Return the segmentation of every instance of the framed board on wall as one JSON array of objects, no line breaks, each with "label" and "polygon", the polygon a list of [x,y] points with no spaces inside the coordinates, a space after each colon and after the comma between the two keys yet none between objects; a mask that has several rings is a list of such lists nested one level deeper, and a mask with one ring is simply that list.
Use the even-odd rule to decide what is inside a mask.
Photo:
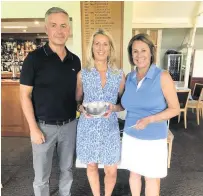
[{"label": "framed board on wall", "polygon": [[123,49],[123,2],[119,1],[85,1],[81,2],[81,14],[82,36],[82,65],[86,65],[86,50],[88,46],[90,38],[94,31],[95,31],[100,28],[102,28],[109,32],[112,36],[114,40],[116,48],[117,63],[119,68],[123,67],[122,63],[123,59],[122,55]]}]

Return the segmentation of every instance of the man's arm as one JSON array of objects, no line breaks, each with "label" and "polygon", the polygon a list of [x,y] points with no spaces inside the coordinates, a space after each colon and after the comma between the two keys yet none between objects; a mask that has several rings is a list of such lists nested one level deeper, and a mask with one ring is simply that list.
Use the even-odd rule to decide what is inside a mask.
[{"label": "man's arm", "polygon": [[20,84],[20,99],[23,112],[26,118],[30,129],[30,133],[31,139],[33,143],[40,144],[46,141],[43,134],[39,128],[35,119],[33,105],[31,99],[31,98],[33,87],[31,86],[24,85]]}]

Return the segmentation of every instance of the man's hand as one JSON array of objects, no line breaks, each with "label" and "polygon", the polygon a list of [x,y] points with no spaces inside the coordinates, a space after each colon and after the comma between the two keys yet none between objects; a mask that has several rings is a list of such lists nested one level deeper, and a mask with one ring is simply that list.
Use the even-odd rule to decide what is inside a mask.
[{"label": "man's hand", "polygon": [[35,129],[30,130],[30,134],[31,140],[34,144],[41,144],[45,142],[45,138],[42,132],[39,128],[35,128]]}]

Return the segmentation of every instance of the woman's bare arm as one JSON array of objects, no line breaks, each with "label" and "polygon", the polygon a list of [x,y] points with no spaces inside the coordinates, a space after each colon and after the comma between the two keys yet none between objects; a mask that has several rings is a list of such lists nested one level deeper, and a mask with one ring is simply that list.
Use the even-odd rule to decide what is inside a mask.
[{"label": "woman's bare arm", "polygon": [[161,85],[163,93],[167,103],[168,107],[167,109],[155,115],[152,115],[150,121],[151,122],[156,122],[164,120],[167,120],[179,114],[180,110],[180,106],[179,103],[175,86],[173,81],[169,73],[165,71],[161,73]]},{"label": "woman's bare arm", "polygon": [[124,109],[121,104],[120,101],[121,98],[124,92],[125,87],[125,83],[126,79],[125,80],[125,75],[123,74],[120,85],[119,90],[119,96],[118,94],[119,103],[113,106],[113,111],[116,112],[123,111]]},{"label": "woman's bare arm", "polygon": [[165,110],[157,114],[146,117],[137,121],[135,126],[133,127],[136,128],[138,130],[143,130],[149,123],[153,123],[165,120],[167,120],[179,114],[180,110],[179,102],[178,100],[176,91],[174,83],[171,77],[168,72],[162,72],[161,77],[161,87],[165,98],[168,106]]},{"label": "woman's bare arm", "polygon": [[81,72],[82,71],[78,72],[77,76],[77,80],[76,93],[77,108],[77,110],[80,110],[80,106],[82,105],[83,97],[83,90],[82,79]]}]

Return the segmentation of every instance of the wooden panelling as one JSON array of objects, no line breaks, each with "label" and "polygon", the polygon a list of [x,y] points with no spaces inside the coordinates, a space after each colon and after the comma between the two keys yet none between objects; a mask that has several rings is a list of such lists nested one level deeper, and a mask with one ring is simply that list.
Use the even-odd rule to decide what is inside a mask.
[{"label": "wooden panelling", "polygon": [[[138,34],[143,33],[148,34],[153,43],[154,43],[155,47],[155,55],[156,53],[155,59],[155,63],[158,64],[160,63],[160,53],[161,45],[161,41],[162,37],[161,39],[162,32],[158,29],[145,29],[139,28],[141,29],[133,29],[132,32],[132,36],[134,36]],[[134,68],[134,66],[132,66],[131,69],[132,71]]]},{"label": "wooden panelling", "polygon": [[158,30],[150,30],[150,34],[149,34],[155,46],[157,47],[158,34]]},{"label": "wooden panelling", "polygon": [[119,1],[88,1],[85,1],[81,2],[81,14],[82,36],[82,65],[86,65],[86,58],[87,46],[88,48],[90,38],[94,31],[100,28],[102,28],[107,31],[111,34],[114,40],[116,48],[117,53],[116,54],[118,67],[122,68],[122,60],[123,38],[123,2]]},{"label": "wooden panelling", "polygon": [[1,101],[2,101],[1,106],[1,120],[2,136],[29,136],[29,129],[21,108],[19,94],[19,80],[15,81],[11,80],[2,80],[2,84]]},{"label": "wooden panelling", "polygon": [[156,29],[133,29],[132,34],[133,32],[133,36],[141,33],[144,33],[149,35],[155,46],[156,47],[157,47],[158,35],[158,30]]}]

